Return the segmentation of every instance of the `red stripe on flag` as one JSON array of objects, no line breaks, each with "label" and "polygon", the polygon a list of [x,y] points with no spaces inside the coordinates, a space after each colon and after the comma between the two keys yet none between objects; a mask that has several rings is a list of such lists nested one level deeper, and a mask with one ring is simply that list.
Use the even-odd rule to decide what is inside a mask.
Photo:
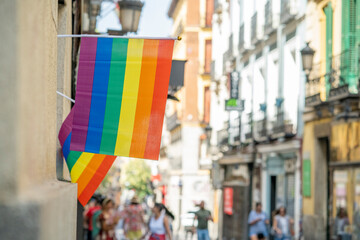
[{"label": "red stripe on flag", "polygon": [[103,161],[106,156],[107,155],[98,154],[94,154],[92,158],[89,163],[84,170],[77,181],[78,187],[78,196],[80,196],[83,191],[90,181]]},{"label": "red stripe on flag", "polygon": [[149,159],[157,160],[159,155],[163,123],[169,83],[171,69],[173,48],[174,44],[174,40],[160,40],[159,45],[158,60],[156,72],[155,82],[152,105],[149,128],[148,131],[146,148],[145,149],[144,158]]},{"label": "red stripe on flag", "polygon": [[87,204],[91,197],[94,193],[106,175],[113,163],[117,156],[113,156],[107,155],[102,162],[97,171],[92,178],[88,184],[78,198],[79,202],[84,206]]}]

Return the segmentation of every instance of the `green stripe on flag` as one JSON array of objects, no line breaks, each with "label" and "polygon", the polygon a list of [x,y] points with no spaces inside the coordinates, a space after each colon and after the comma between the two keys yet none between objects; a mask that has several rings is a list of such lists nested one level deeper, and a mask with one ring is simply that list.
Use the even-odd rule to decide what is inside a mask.
[{"label": "green stripe on flag", "polygon": [[100,150],[100,154],[106,154],[113,155],[114,153],[117,136],[118,127],[121,107],[123,91],[125,71],[127,55],[127,51],[128,39],[124,39],[114,38],[113,40],[112,53],[109,78],[107,97],[106,102],[105,114],[102,137],[101,141]]},{"label": "green stripe on flag", "polygon": [[82,152],[76,151],[70,151],[68,156],[66,160],[67,165],[69,170],[70,173],[74,165],[80,156],[81,156]]}]

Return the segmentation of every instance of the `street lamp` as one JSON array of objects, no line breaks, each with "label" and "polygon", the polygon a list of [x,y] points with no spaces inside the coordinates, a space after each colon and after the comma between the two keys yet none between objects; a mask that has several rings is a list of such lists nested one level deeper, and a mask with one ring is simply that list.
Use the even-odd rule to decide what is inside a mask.
[{"label": "street lamp", "polygon": [[120,10],[120,22],[122,26],[122,31],[127,32],[137,32],[141,13],[144,3],[139,0],[122,0],[118,2],[118,3]]},{"label": "street lamp", "polygon": [[210,140],[212,132],[212,127],[209,125],[208,124],[205,128],[205,132],[207,139],[209,139]]},{"label": "street lamp", "polygon": [[315,51],[309,46],[309,42],[307,42],[305,47],[300,51],[301,53],[302,58],[303,70],[305,71],[306,77],[307,82],[309,79],[309,75],[312,69],[313,61],[313,59]]}]

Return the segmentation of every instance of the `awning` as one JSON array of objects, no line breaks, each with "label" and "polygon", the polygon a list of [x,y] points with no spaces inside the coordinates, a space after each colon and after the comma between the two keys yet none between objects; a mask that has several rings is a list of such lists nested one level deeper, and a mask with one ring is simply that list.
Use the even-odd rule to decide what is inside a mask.
[{"label": "awning", "polygon": [[170,91],[177,90],[182,87],[184,86],[184,69],[186,61],[187,60],[172,60],[171,74],[170,76],[169,89]]}]

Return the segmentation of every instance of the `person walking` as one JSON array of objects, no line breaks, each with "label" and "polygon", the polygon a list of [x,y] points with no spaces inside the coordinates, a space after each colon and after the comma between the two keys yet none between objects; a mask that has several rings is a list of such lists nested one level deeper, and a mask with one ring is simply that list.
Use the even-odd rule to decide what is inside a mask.
[{"label": "person walking", "polygon": [[279,208],[278,213],[279,214],[275,215],[273,225],[273,229],[275,233],[275,240],[290,240],[292,237],[292,230],[293,220],[290,216],[286,215],[286,208],[282,206],[282,207]]},{"label": "person walking", "polygon": [[349,221],[346,211],[343,207],[340,207],[338,211],[338,213],[335,219],[334,228],[336,239],[340,240],[344,238],[345,240],[347,236],[348,235],[345,230],[345,227],[350,224]]},{"label": "person walking", "polygon": [[125,208],[121,215],[124,220],[124,228],[125,236],[130,240],[139,240],[142,236],[142,229],[144,225],[144,221],[143,216],[144,211],[139,202],[138,198],[135,195],[131,200],[129,205]]},{"label": "person walking", "polygon": [[87,234],[87,240],[93,240],[92,234],[93,228],[93,216],[94,216],[96,212],[101,211],[101,200],[102,202],[101,196],[97,195],[96,195],[92,197],[91,203],[86,211],[85,210],[84,217],[84,223],[85,221],[88,227]]},{"label": "person walking", "polygon": [[[120,218],[119,216],[115,215],[114,214],[114,203],[112,199],[106,198],[102,203],[102,210],[96,220],[97,225],[99,228],[99,233],[95,235],[94,233],[93,236],[94,238],[95,236],[95,240],[115,240],[115,232],[114,230]],[[92,229],[95,230],[95,228]]]},{"label": "person walking", "polygon": [[153,213],[151,217],[148,225],[148,229],[144,236],[141,238],[143,239],[150,233],[150,237],[147,239],[152,240],[164,240],[166,239],[166,235],[168,236],[168,240],[172,240],[172,237],[170,227],[169,220],[166,214],[166,212],[164,208],[164,205],[159,203],[155,203],[154,207],[152,209],[152,213]]},{"label": "person walking", "polygon": [[203,201],[201,201],[200,206],[200,210],[199,210],[195,213],[194,224],[196,219],[198,223],[197,228],[197,232],[198,240],[210,240],[208,228],[208,220],[213,221],[213,219],[209,210],[205,209],[205,202]]},{"label": "person walking", "polygon": [[250,225],[249,232],[249,236],[251,240],[265,240],[268,236],[267,228],[266,225],[269,224],[269,220],[265,212],[262,211],[262,204],[259,202],[257,202],[254,210],[251,211],[248,217],[248,224]]}]

